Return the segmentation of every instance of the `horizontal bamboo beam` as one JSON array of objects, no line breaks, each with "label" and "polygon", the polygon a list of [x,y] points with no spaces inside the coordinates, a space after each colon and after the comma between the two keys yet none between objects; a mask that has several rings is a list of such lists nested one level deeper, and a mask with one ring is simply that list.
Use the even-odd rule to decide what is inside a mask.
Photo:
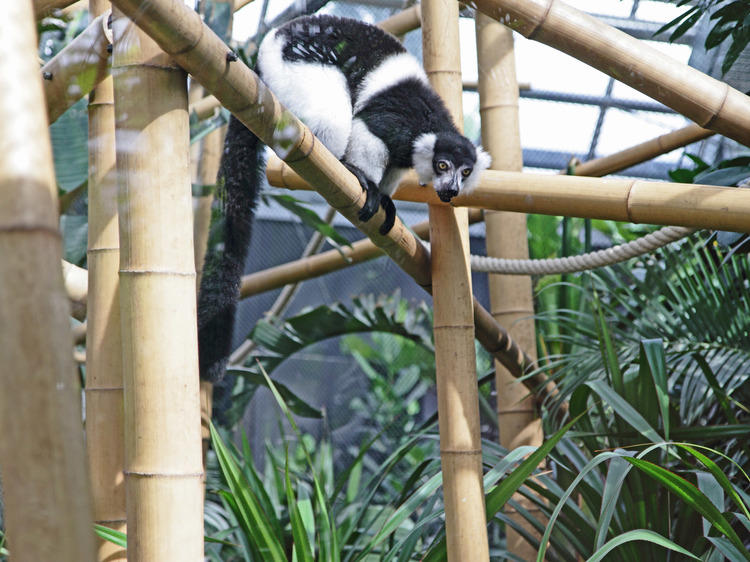
[{"label": "horizontal bamboo beam", "polygon": [[[430,256],[426,248],[397,217],[393,229],[385,236],[377,232],[385,217],[382,208],[368,223],[359,221],[357,214],[364,204],[365,195],[355,177],[314,137],[309,129],[279,103],[273,94],[246,65],[227,56],[229,50],[222,40],[201,21],[199,15],[177,0],[152,0],[145,4],[138,0],[116,0],[112,2],[155,40],[179,65],[191,74],[229,110],[297,171],[314,185],[328,203],[359,228],[421,286],[429,291],[431,287]],[[493,329],[503,337],[483,337],[489,344],[498,346],[492,352],[517,376],[521,376],[534,365],[487,312],[492,324],[477,324],[476,331]],[[475,313],[483,307],[475,301]]]},{"label": "horizontal bamboo beam", "polygon": [[[471,194],[457,196],[450,204],[488,209],[645,223],[750,232],[750,190],[704,185],[622,179],[536,174],[488,170],[483,173],[477,186]],[[439,200],[433,189],[419,186],[414,171],[407,174],[394,195],[394,199],[431,203]],[[277,159],[269,159],[267,176],[271,185],[293,189],[310,189],[300,177]]]},{"label": "horizontal bamboo beam", "polygon": [[[240,298],[245,298],[294,283],[323,275],[343,269],[349,266],[367,261],[383,255],[383,251],[369,239],[363,239],[353,243],[350,247],[331,250],[292,261],[257,272],[243,276],[240,289]],[[429,223],[425,221],[412,226],[412,231],[421,238],[427,238],[429,234]],[[482,220],[482,212],[478,209],[469,209],[469,224],[475,223]]]},{"label": "horizontal bamboo beam", "polygon": [[570,6],[559,0],[472,0],[472,6],[528,38],[544,43],[576,58],[657,100],[692,120],[702,127],[715,131],[750,147],[750,98],[727,84],[675,60],[649,45]]},{"label": "horizontal bamboo beam", "polygon": [[611,155],[599,158],[577,165],[574,170],[574,175],[596,177],[612,174],[671,151],[705,139],[715,134],[715,132],[693,124],[682,128],[672,131]]},{"label": "horizontal bamboo beam", "polygon": [[95,18],[82,33],[77,36],[56,55],[41,68],[42,77],[49,122],[54,122],[71,106],[86,95],[109,74],[109,55],[108,48],[111,43],[111,36],[107,27],[108,13]]}]

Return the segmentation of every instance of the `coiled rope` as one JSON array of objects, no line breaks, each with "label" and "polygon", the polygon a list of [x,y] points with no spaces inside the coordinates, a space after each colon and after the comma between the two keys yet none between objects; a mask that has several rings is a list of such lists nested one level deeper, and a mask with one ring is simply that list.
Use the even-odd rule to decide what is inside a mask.
[{"label": "coiled rope", "polygon": [[693,233],[697,229],[668,226],[628,243],[581,255],[551,259],[510,259],[471,255],[470,262],[472,271],[507,274],[512,275],[541,275],[578,272],[597,268],[625,261],[631,258],[648,253],[670,243],[681,239]]}]

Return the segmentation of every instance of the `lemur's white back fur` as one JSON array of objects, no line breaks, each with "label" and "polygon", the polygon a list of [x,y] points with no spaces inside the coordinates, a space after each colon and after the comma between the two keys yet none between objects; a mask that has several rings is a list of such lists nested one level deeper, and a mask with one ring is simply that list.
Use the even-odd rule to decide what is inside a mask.
[{"label": "lemur's white back fur", "polygon": [[[258,56],[258,64],[263,80],[287,108],[304,122],[336,157],[341,159],[344,155],[351,136],[352,120],[352,105],[345,77],[340,70],[333,66],[328,65],[286,61],[282,56],[284,41],[275,30],[267,35],[260,45]],[[300,84],[305,84],[304,96],[300,95]]]}]

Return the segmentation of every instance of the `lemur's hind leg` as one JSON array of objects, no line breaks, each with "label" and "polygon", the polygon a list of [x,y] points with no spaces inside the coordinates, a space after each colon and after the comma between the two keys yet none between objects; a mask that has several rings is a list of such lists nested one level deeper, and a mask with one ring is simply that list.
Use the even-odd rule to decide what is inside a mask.
[{"label": "lemur's hind leg", "polygon": [[394,203],[388,195],[382,194],[380,197],[380,201],[386,216],[384,221],[379,230],[380,234],[385,235],[393,228],[395,222],[396,210]]},{"label": "lemur's hind leg", "polygon": [[366,193],[366,200],[363,208],[359,211],[358,216],[359,220],[366,222],[378,211],[380,202],[379,191],[377,185],[366,177],[360,168],[347,162],[342,162],[348,170],[352,172],[358,180],[363,189]]}]

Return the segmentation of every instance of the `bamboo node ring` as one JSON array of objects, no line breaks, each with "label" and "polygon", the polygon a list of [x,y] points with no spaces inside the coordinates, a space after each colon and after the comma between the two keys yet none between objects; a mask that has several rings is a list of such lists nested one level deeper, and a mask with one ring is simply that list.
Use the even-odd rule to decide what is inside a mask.
[{"label": "bamboo node ring", "polygon": [[555,0],[549,0],[544,13],[537,24],[532,30],[526,37],[529,39],[533,39],[539,31],[541,31],[545,24],[552,7]]},{"label": "bamboo node ring", "polygon": [[706,128],[710,128],[711,126],[721,114],[729,95],[730,87],[728,84],[724,83],[724,94],[721,102],[718,109],[714,112],[706,123],[701,125],[702,127]]},{"label": "bamboo node ring", "polygon": [[205,26],[201,20],[197,12],[190,11],[190,13],[195,15],[189,17],[197,17],[201,25],[199,26],[200,32],[195,42],[186,46],[182,49],[169,53],[170,55],[175,56],[181,55],[190,51],[194,49],[201,41],[204,35]]},{"label": "bamboo node ring", "polygon": [[481,455],[482,452],[481,449],[469,449],[465,450],[453,449],[442,449],[441,447],[440,451],[441,455],[443,454],[458,455]]},{"label": "bamboo node ring", "polygon": [[128,477],[145,478],[175,478],[173,479],[204,477],[204,472],[190,472],[182,473],[160,472],[143,472],[139,471],[123,470],[123,474]]}]

